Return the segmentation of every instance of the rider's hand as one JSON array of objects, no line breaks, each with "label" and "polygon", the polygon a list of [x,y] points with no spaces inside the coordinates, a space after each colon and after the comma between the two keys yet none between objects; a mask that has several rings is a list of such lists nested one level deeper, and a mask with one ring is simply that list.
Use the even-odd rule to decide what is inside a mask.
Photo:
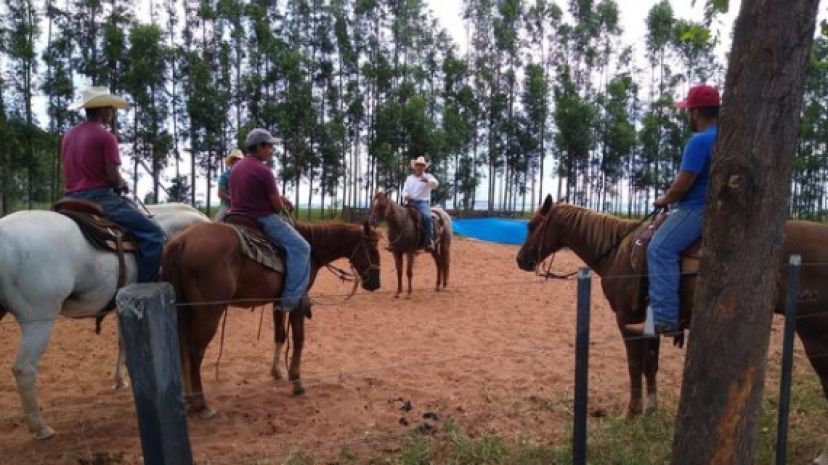
[{"label": "rider's hand", "polygon": [[128,184],[124,183],[115,188],[116,193],[117,193],[121,195],[125,195],[129,193],[130,191]]},{"label": "rider's hand", "polygon": [[663,208],[668,206],[669,204],[667,201],[666,196],[661,196],[654,201],[654,206],[659,208]]},{"label": "rider's hand", "polygon": [[426,175],[422,175],[421,177],[420,175],[419,181],[423,183],[428,183],[428,179]]},{"label": "rider's hand", "polygon": [[294,207],[292,203],[287,198],[283,197],[282,198],[282,202],[284,206],[285,210],[291,213],[294,211]]}]

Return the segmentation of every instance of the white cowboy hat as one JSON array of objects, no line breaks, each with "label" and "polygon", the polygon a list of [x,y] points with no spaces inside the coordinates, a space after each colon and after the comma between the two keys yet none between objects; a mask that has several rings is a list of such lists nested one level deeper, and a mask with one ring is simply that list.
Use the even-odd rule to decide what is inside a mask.
[{"label": "white cowboy hat", "polygon": [[422,165],[426,168],[427,168],[431,165],[425,160],[424,156],[419,156],[419,157],[410,161],[410,165],[413,169],[416,165]]},{"label": "white cowboy hat", "polygon": [[69,109],[75,111],[83,109],[112,107],[118,109],[126,109],[129,105],[125,99],[111,94],[106,87],[93,86],[83,90],[81,99],[70,105]]}]

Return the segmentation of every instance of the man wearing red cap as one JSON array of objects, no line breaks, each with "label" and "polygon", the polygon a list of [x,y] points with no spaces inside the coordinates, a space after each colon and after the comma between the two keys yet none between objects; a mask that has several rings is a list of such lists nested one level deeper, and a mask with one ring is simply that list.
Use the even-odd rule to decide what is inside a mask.
[{"label": "man wearing red cap", "polygon": [[705,84],[691,88],[686,99],[677,103],[676,107],[686,111],[693,135],[685,146],[678,175],[665,193],[653,202],[657,208],[674,205],[674,209],[651,240],[647,252],[649,283],[649,304],[647,310],[647,320],[639,330],[644,335],[669,334],[678,332],[679,316],[680,254],[701,236],[706,194],[710,172],[711,159],[716,141],[720,99],[718,90]]}]

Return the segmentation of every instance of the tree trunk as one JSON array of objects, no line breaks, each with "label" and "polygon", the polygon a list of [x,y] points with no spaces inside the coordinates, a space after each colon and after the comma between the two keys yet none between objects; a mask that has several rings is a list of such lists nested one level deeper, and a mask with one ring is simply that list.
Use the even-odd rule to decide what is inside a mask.
[{"label": "tree trunk", "polygon": [[763,392],[767,352],[783,233],[785,213],[790,193],[790,177],[799,128],[807,59],[813,41],[818,0],[744,0],[735,27],[718,143],[713,163],[704,229],[704,253],[693,312],[692,328],[693,338],[688,350],[671,464],[676,465],[729,464],[752,465],[756,446],[757,420]]}]

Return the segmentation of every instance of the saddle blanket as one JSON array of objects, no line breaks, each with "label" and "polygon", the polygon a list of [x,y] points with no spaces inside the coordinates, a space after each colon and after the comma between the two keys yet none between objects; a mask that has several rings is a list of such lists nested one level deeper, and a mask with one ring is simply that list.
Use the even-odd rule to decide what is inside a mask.
[{"label": "saddle blanket", "polygon": [[243,255],[264,267],[277,272],[285,273],[284,260],[284,253],[281,248],[276,246],[262,234],[256,232],[252,232],[248,227],[230,223],[224,223],[236,230],[241,246]]}]

